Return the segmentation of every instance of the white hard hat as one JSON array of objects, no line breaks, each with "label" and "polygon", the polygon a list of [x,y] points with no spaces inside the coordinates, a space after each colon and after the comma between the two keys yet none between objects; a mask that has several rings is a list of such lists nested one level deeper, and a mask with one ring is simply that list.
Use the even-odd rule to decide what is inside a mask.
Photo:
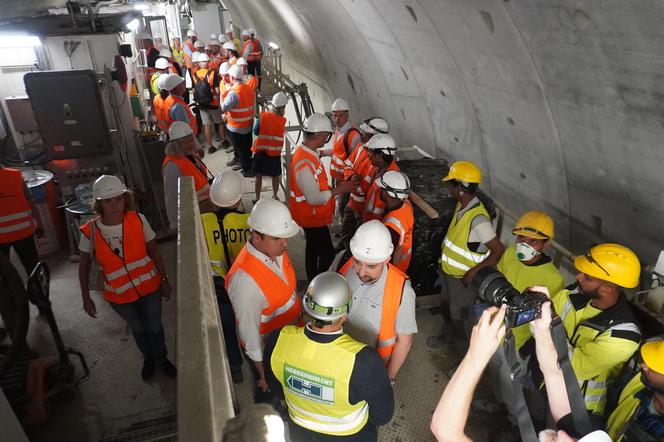
[{"label": "white hard hat", "polygon": [[295,235],[299,232],[299,227],[293,219],[287,206],[277,200],[271,199],[260,199],[254,206],[248,219],[248,224],[252,231],[253,231],[279,238],[289,238]]},{"label": "white hard hat", "polygon": [[187,123],[180,121],[174,121],[169,128],[168,131],[170,141],[179,139],[184,138],[193,134],[193,130]]},{"label": "white hard hat", "polygon": [[196,60],[200,63],[209,62],[210,58],[209,57],[206,53],[202,53],[198,56],[198,60]]},{"label": "white hard hat", "polygon": [[198,48],[205,47],[205,43],[203,41],[199,40],[198,40],[194,43],[194,47]]},{"label": "white hard hat", "polygon": [[326,132],[330,133],[334,132],[330,119],[324,115],[319,113],[312,113],[304,122],[303,127],[303,131],[311,133]]},{"label": "white hard hat", "polygon": [[288,97],[285,93],[280,91],[276,93],[273,97],[271,102],[273,107],[276,108],[281,108],[287,105],[288,101],[289,101]]},{"label": "white hard hat", "polygon": [[158,69],[166,69],[169,67],[169,63],[167,59],[165,58],[158,58],[155,63],[155,68]]},{"label": "white hard hat", "polygon": [[234,43],[232,41],[228,41],[224,43],[222,47],[225,49],[230,50],[237,50]]},{"label": "white hard hat", "polygon": [[165,77],[163,80],[163,89],[170,91],[172,90],[180,84],[184,82],[183,78],[176,74],[163,74],[159,77]]},{"label": "white hard hat", "polygon": [[248,31],[250,35],[256,35],[256,33],[255,29],[251,28]]},{"label": "white hard hat", "polygon": [[242,80],[244,75],[241,68],[237,65],[234,65],[229,68],[228,73],[230,76],[237,79]]},{"label": "white hard hat", "polygon": [[394,198],[403,199],[407,198],[410,191],[410,183],[407,175],[400,171],[390,170],[384,173],[377,182],[377,184],[380,188],[385,189],[388,195]]},{"label": "white hard hat", "polygon": [[191,29],[187,31],[187,36],[190,37],[197,37],[197,33],[193,30],[192,31]]},{"label": "white hard hat", "polygon": [[221,34],[218,38],[218,39],[222,44],[229,41],[225,34]]},{"label": "white hard hat", "polygon": [[219,71],[221,75],[223,75],[227,74],[231,65],[227,62],[223,62],[220,66]]},{"label": "white hard hat", "polygon": [[221,46],[221,44],[215,37],[214,39],[210,39],[207,44],[210,46],[216,45],[217,46]]},{"label": "white hard hat", "polygon": [[248,65],[246,59],[242,57],[239,57],[236,61],[236,65],[242,65],[246,66]]},{"label": "white hard hat", "polygon": [[611,438],[609,436],[606,432],[600,430],[596,430],[586,435],[580,439],[578,439],[578,442],[611,442]]},{"label": "white hard hat", "polygon": [[348,111],[349,109],[349,105],[346,100],[345,100],[341,98],[337,98],[332,104],[331,109],[332,112],[337,111]]},{"label": "white hard hat", "polygon": [[102,175],[93,182],[93,196],[95,200],[102,200],[112,198],[120,195],[128,191],[127,187],[125,185],[118,177],[111,175]]},{"label": "white hard hat", "polygon": [[360,124],[359,129],[363,132],[370,134],[376,134],[381,133],[385,134],[389,132],[389,126],[386,120],[380,117],[373,117],[365,120]]},{"label": "white hard hat", "polygon": [[216,33],[212,33],[209,38],[211,40],[216,40],[218,39],[218,35]]},{"label": "white hard hat", "polygon": [[250,36],[250,32],[249,29],[243,29],[241,33],[242,36]]},{"label": "white hard hat", "polygon": [[303,297],[302,305],[307,314],[318,320],[334,322],[348,313],[352,304],[352,291],[345,277],[335,272],[328,271],[319,274],[311,281]]},{"label": "white hard hat", "polygon": [[244,188],[244,178],[240,173],[230,169],[226,169],[213,179],[210,190],[210,199],[216,206],[223,207],[231,207],[238,203],[241,200]]},{"label": "white hard hat", "polygon": [[198,52],[193,52],[191,58],[192,63],[197,63],[199,60],[200,55],[202,55],[202,54]]},{"label": "white hard hat", "polygon": [[387,261],[392,255],[394,249],[388,228],[380,220],[371,220],[359,226],[350,242],[350,249],[353,256],[356,260],[368,264],[376,264]]},{"label": "white hard hat", "polygon": [[171,50],[167,47],[166,46],[162,46],[159,51],[159,56],[168,58],[172,58],[172,54]]},{"label": "white hard hat", "polygon": [[157,86],[159,90],[168,90],[166,86],[166,79],[168,75],[169,74],[163,74],[159,76],[157,80]]},{"label": "white hard hat", "polygon": [[390,135],[384,134],[376,134],[364,145],[367,149],[372,150],[378,150],[388,155],[394,155],[397,149],[396,144],[394,140]]}]

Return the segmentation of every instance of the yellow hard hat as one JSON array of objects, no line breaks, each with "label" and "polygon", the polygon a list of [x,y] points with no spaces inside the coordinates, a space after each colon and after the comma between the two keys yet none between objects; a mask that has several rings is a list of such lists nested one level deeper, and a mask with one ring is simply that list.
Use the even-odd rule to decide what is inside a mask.
[{"label": "yellow hard hat", "polygon": [[660,340],[661,341],[653,341],[645,343],[641,348],[641,355],[648,368],[660,374],[664,374],[664,341]]},{"label": "yellow hard hat", "polygon": [[554,223],[551,217],[543,211],[529,211],[524,214],[517,222],[512,232],[515,235],[520,235],[531,238],[537,239],[548,240],[553,239],[554,235]]},{"label": "yellow hard hat", "polygon": [[467,183],[481,183],[482,179],[481,171],[475,163],[468,161],[458,161],[453,163],[449,170],[448,175],[443,178],[443,182],[454,180],[463,181]]},{"label": "yellow hard hat", "polygon": [[625,288],[633,288],[639,285],[640,277],[640,272],[641,268],[639,260],[635,253],[628,248],[619,244],[609,243],[597,245],[589,249],[586,254],[575,258],[574,264],[577,270],[595,278],[611,282]]}]

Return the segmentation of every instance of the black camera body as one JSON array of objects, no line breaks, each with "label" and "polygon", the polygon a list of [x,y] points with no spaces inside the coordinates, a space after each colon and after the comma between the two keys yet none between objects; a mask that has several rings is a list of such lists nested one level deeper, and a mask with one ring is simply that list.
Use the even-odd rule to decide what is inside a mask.
[{"label": "black camera body", "polygon": [[477,272],[472,281],[472,285],[478,288],[479,297],[482,301],[498,307],[504,305],[508,306],[505,318],[505,322],[508,329],[528,323],[541,317],[541,312],[542,304],[549,300],[545,294],[526,290],[522,293],[516,290],[506,279],[502,273],[495,269],[487,267]]}]

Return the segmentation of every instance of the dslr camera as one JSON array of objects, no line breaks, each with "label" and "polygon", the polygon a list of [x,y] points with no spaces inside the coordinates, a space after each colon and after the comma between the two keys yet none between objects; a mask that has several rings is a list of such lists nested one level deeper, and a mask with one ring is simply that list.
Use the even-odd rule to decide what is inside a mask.
[{"label": "dslr camera", "polygon": [[541,317],[542,304],[549,300],[545,294],[527,290],[521,293],[514,288],[506,279],[502,273],[495,269],[487,267],[479,270],[472,280],[472,285],[478,288],[479,293],[479,297],[482,301],[498,307],[506,304],[507,308],[505,319],[505,324],[508,329],[528,323]]}]

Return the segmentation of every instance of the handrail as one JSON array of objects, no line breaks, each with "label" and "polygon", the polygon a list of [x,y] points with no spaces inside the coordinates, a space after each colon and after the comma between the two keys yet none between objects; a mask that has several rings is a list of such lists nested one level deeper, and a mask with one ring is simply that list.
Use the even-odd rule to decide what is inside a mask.
[{"label": "handrail", "polygon": [[226,421],[234,416],[234,394],[214,288],[199,207],[192,177],[185,176],[179,178],[178,199],[177,285],[177,397],[178,431],[180,440],[203,442],[220,442]]}]

